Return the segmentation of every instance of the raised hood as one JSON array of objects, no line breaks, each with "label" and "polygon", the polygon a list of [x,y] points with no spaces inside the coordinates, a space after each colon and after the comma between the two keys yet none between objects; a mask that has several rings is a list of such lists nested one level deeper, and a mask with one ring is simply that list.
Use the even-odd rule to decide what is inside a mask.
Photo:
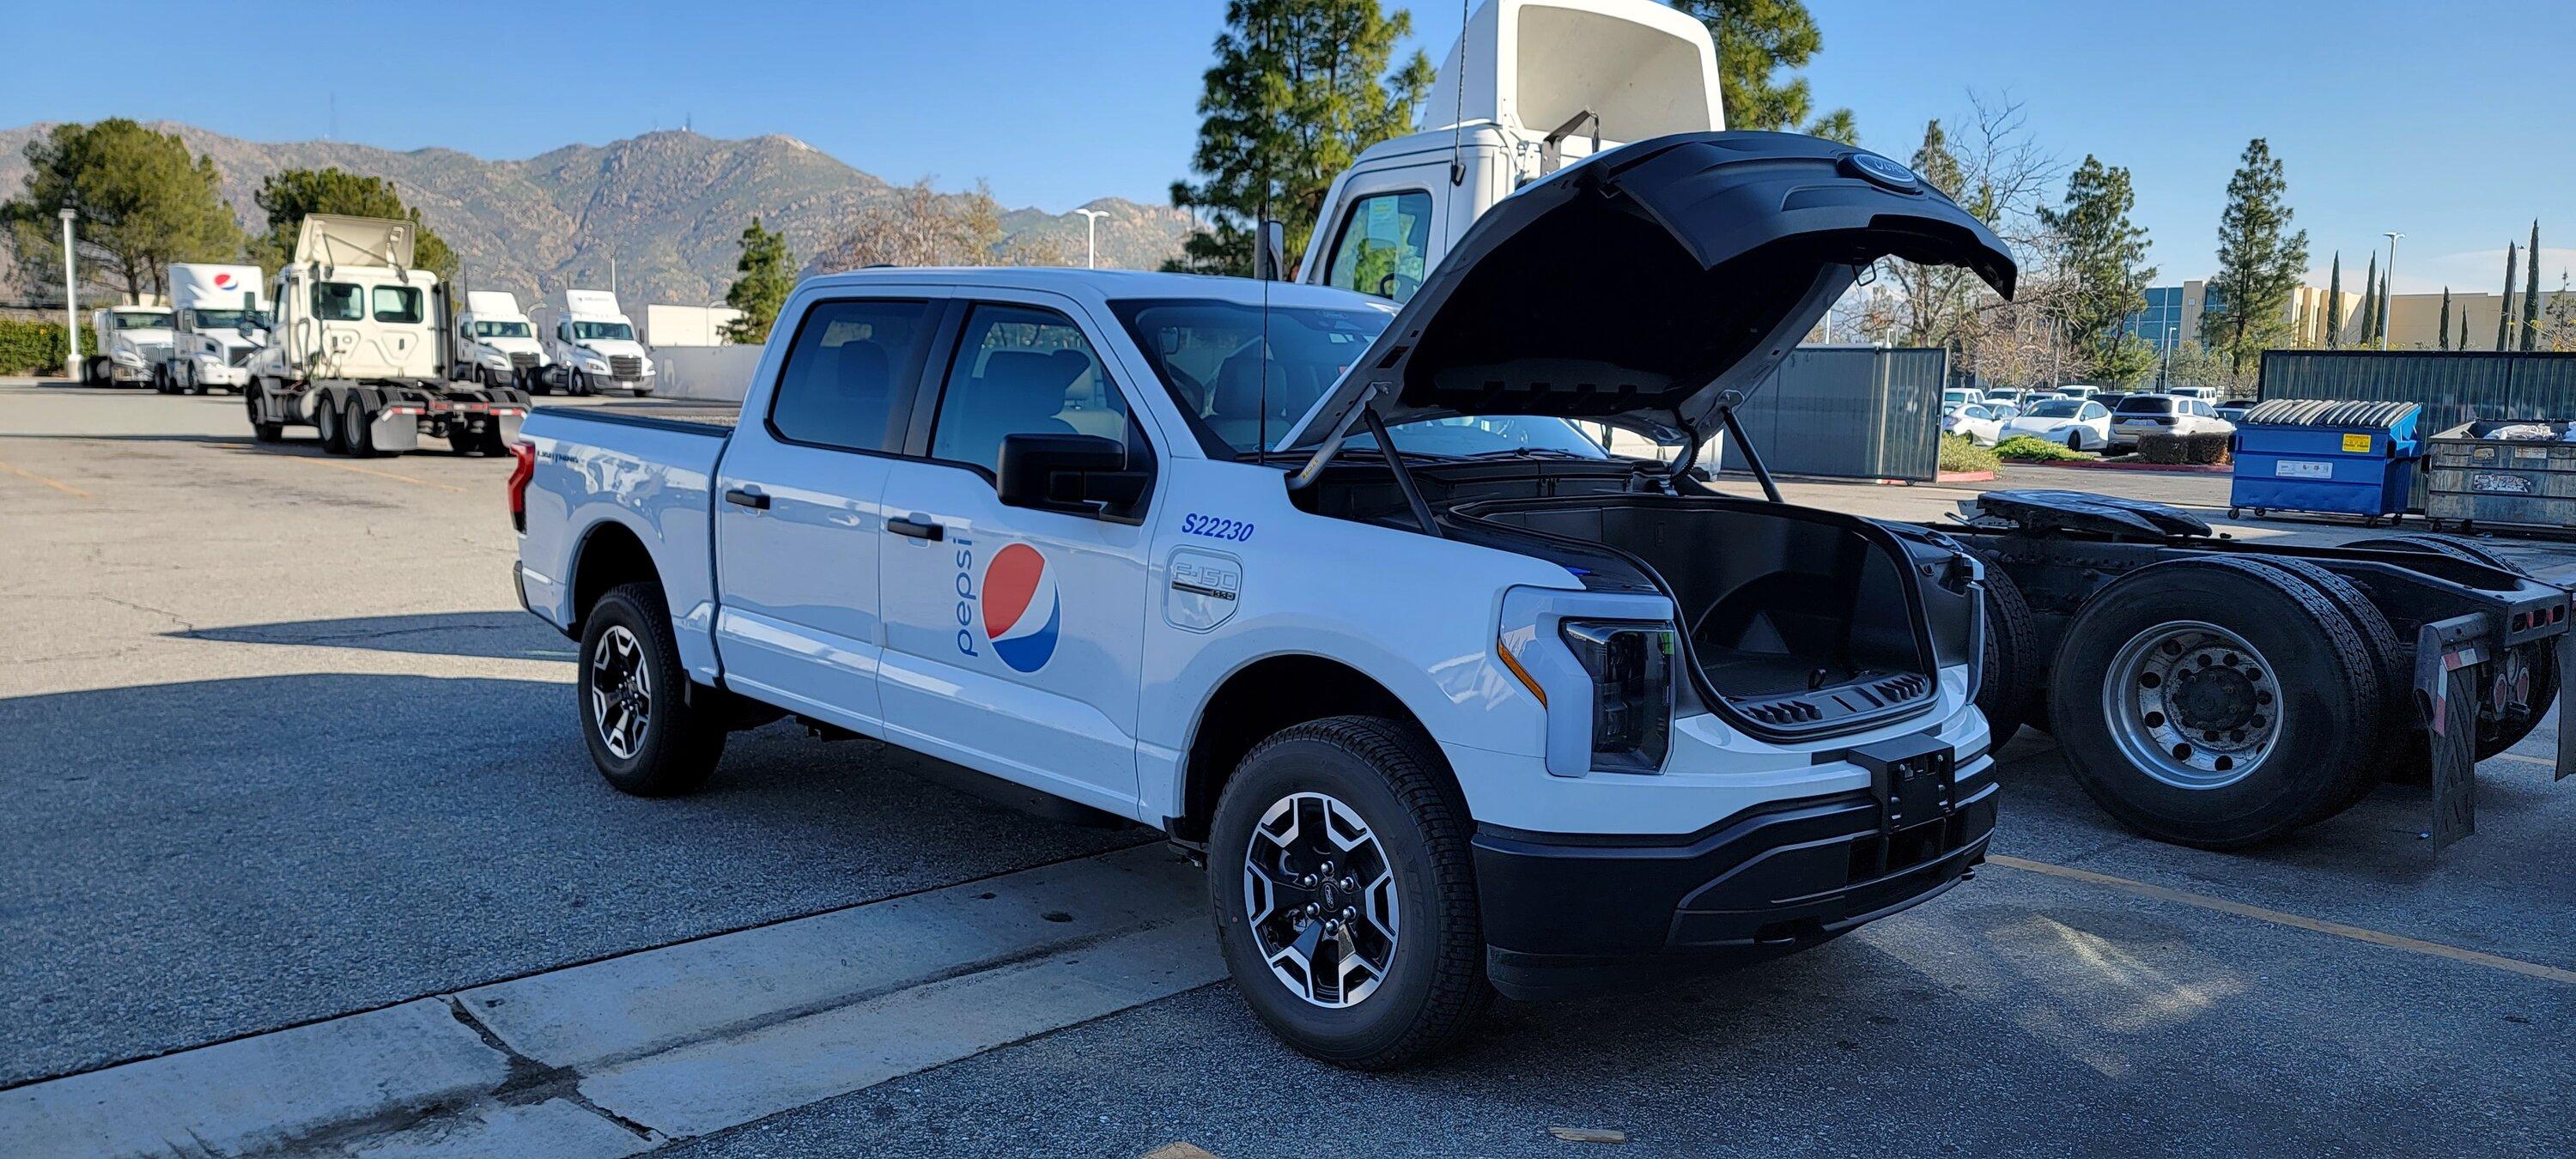
[{"label": "raised hood", "polygon": [[294,258],[295,262],[318,262],[331,267],[412,269],[415,241],[413,223],[402,220],[313,213],[302,218]]},{"label": "raised hood", "polygon": [[1601,420],[1645,430],[1679,426],[1705,431],[1726,390],[1749,390],[1771,372],[1867,265],[1883,257],[1968,268],[2009,298],[2017,272],[2010,251],[1987,227],[1897,163],[1853,147],[1797,134],[1710,131],[1662,137],[1606,152],[1530,185],[1489,209],[1435,268],[1386,331],[1286,440],[1287,447],[1314,447],[1349,431],[1363,398],[1389,425],[1460,414],[1523,414]]}]

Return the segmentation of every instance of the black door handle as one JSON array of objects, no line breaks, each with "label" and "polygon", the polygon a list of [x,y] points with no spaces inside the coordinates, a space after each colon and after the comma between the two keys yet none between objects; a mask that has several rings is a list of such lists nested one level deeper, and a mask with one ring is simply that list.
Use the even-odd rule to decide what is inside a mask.
[{"label": "black door handle", "polygon": [[756,510],[767,510],[770,506],[770,497],[765,494],[741,488],[735,488],[726,490],[725,497],[727,503]]},{"label": "black door handle", "polygon": [[944,526],[935,522],[916,521],[909,517],[887,519],[885,526],[887,531],[907,537],[931,541],[944,540]]}]

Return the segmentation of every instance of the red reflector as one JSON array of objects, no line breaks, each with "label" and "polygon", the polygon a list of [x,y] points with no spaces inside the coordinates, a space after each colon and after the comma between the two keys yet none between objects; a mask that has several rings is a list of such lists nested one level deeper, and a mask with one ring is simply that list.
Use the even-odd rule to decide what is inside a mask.
[{"label": "red reflector", "polygon": [[507,502],[514,529],[522,532],[526,529],[525,493],[532,480],[535,466],[535,452],[532,442],[521,440],[511,445],[514,464],[506,483]]}]

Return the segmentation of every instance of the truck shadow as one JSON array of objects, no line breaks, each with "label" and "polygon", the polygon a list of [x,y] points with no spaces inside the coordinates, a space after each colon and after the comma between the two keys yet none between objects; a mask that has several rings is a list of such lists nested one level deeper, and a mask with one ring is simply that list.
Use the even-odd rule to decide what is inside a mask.
[{"label": "truck shadow", "polygon": [[485,611],[362,617],[236,626],[164,633],[170,638],[256,644],[338,648],[499,659],[575,660],[577,653],[573,643],[528,614],[516,611]]}]

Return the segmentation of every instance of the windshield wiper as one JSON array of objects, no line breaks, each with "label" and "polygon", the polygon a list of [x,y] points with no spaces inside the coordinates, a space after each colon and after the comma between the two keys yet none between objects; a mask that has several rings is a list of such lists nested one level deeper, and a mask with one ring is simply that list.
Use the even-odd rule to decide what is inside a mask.
[{"label": "windshield wiper", "polygon": [[1609,458],[1556,448],[1522,447],[1479,452],[1460,456],[1467,459],[1476,460],[1504,457],[1536,458],[1543,457],[1569,459],[1590,462],[1610,462]]}]

